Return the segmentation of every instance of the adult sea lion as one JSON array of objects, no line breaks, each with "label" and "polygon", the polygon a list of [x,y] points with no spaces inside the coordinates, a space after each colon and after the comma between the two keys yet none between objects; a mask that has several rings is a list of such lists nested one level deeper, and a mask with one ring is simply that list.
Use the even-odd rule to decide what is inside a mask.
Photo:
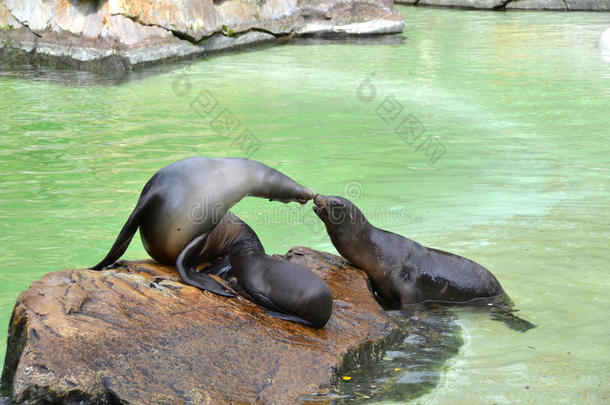
[{"label": "adult sea lion", "polygon": [[[267,255],[261,242],[254,230],[239,218],[229,211],[209,234],[198,256],[192,256],[190,266],[195,266],[204,261],[211,261],[212,265],[205,269],[205,273],[217,275],[228,281],[235,277],[237,284],[236,289],[241,289],[258,304],[266,308],[266,312],[275,317],[299,323],[316,328],[323,328],[332,314],[332,293],[327,284],[306,267]],[[196,272],[190,276],[196,279],[203,277],[210,277],[206,274]]]},{"label": "adult sea lion", "polygon": [[232,296],[223,286],[207,275],[197,273],[196,268],[200,254],[209,233],[224,216],[230,207],[246,196],[262,197],[285,202],[295,201],[303,203],[314,197],[312,191],[300,185],[284,174],[259,162],[240,158],[213,158],[195,157],[173,163],[157,171],[144,187],[135,207],[106,257],[91,269],[100,270],[110,265],[120,258],[127,248],[138,227],[145,249],[152,258],[164,264],[175,264],[182,278],[186,283],[221,295]]},{"label": "adult sea lion", "polygon": [[[397,234],[377,228],[370,224],[361,211],[352,203],[344,198],[316,194],[314,201],[314,211],[324,223],[331,240],[337,251],[354,265],[364,270],[370,277],[373,287],[383,304],[390,307],[397,306],[404,308],[416,303],[435,302],[461,304],[476,304],[484,299],[505,309],[512,304],[497,279],[484,267],[468,259],[448,252],[426,247],[414,241]],[[496,313],[496,317],[506,321],[509,327],[524,331],[535,326],[504,311],[504,314]]]}]

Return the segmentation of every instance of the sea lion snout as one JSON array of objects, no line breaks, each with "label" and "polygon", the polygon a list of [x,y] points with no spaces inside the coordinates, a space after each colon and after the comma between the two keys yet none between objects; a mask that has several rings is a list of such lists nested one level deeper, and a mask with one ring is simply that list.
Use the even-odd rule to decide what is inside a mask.
[{"label": "sea lion snout", "polygon": [[305,193],[305,198],[306,202],[308,200],[314,199],[316,194],[314,194],[312,190],[306,187],[304,187]]},{"label": "sea lion snout", "polygon": [[313,200],[314,201],[314,205],[313,209],[315,213],[319,216],[324,212],[328,213],[328,205],[326,201],[327,197],[322,195],[318,193],[316,193]]},{"label": "sea lion snout", "polygon": [[302,205],[306,203],[308,201],[313,199],[314,197],[314,193],[308,188],[300,185],[301,189],[298,194],[299,194],[298,197],[294,198],[293,201],[295,201]]},{"label": "sea lion snout", "polygon": [[328,200],[330,197],[322,195],[318,193],[316,193],[314,197],[314,203],[319,206],[321,206],[325,208],[328,208]]}]

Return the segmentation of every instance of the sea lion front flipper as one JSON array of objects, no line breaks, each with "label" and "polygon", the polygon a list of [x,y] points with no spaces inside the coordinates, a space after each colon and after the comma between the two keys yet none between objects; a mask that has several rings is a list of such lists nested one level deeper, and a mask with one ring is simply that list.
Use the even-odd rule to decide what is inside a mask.
[{"label": "sea lion front flipper", "polygon": [[211,266],[204,269],[207,274],[213,274],[220,277],[224,280],[226,280],[232,276],[234,272],[230,263],[230,259],[228,255],[227,255],[217,258],[213,261]]},{"label": "sea lion front flipper", "polygon": [[92,270],[102,270],[116,262],[125,252],[140,224],[141,219],[152,202],[158,198],[158,194],[150,190],[146,190],[140,197],[133,211],[124,225],[110,250],[104,259],[96,265],[90,268]]},{"label": "sea lion front flipper", "polygon": [[234,297],[234,294],[226,290],[224,286],[215,280],[207,274],[198,272],[197,269],[200,259],[200,255],[205,245],[208,234],[206,233],[197,237],[187,244],[187,245],[181,252],[176,262],[176,266],[183,281],[188,284],[204,290],[210,291],[216,294],[229,297]]}]

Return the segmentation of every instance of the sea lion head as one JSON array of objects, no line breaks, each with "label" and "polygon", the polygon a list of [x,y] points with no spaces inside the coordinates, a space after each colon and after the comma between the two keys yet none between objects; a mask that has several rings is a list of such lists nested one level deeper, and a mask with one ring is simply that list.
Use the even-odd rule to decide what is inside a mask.
[{"label": "sea lion head", "polygon": [[260,179],[255,186],[255,190],[249,194],[260,197],[267,197],[271,201],[279,201],[284,203],[293,202],[304,204],[309,200],[313,199],[314,193],[308,188],[297,183],[289,177],[282,173],[272,168],[259,164],[262,168],[259,172]]},{"label": "sea lion head", "polygon": [[358,232],[364,226],[369,224],[362,212],[351,202],[343,197],[335,196],[324,196],[317,193],[314,198],[314,205],[313,210],[325,224],[329,232],[338,233],[353,233]]}]

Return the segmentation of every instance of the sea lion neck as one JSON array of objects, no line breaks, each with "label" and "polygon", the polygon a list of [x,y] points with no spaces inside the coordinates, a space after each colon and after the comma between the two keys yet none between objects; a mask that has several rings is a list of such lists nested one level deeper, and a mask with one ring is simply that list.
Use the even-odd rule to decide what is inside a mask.
[{"label": "sea lion neck", "polygon": [[365,222],[355,224],[346,229],[341,226],[332,224],[326,227],[328,234],[333,244],[340,254],[345,257],[350,257],[359,252],[366,251],[369,245],[370,235],[374,227],[365,219]]}]

